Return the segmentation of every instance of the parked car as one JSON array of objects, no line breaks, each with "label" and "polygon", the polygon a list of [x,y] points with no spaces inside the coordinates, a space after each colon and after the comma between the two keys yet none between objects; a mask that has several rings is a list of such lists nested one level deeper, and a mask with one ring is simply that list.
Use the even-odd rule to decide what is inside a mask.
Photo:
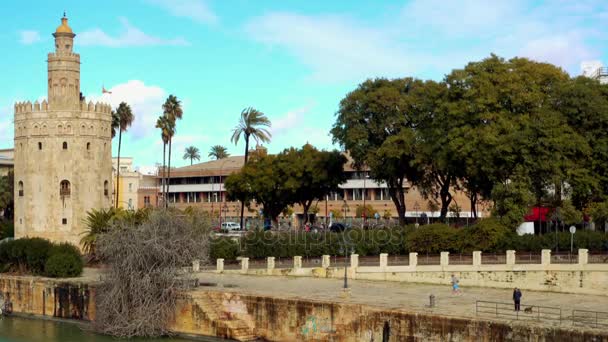
[{"label": "parked car", "polygon": [[342,232],[350,228],[351,227],[343,223],[335,222],[331,224],[329,228],[331,232]]},{"label": "parked car", "polygon": [[221,225],[221,230],[230,231],[241,230],[240,224],[235,222],[223,222]]}]

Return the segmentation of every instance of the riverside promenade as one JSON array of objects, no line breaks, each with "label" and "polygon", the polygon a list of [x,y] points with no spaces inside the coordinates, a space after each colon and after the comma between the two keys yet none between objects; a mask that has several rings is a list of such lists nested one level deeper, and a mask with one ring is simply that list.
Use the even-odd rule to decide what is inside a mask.
[{"label": "riverside promenade", "polygon": [[[342,294],[343,280],[323,278],[260,276],[229,274],[197,273],[196,275],[205,290],[227,291],[251,295],[311,300],[315,301],[360,304],[391,310],[399,310],[460,318],[476,318],[489,320],[510,321],[521,321],[527,324],[559,326],[566,328],[575,326],[571,318],[573,310],[582,310],[598,312],[606,312],[608,307],[608,296],[532,291],[523,291],[522,310],[516,318],[508,315],[513,314],[512,301],[512,289],[507,289],[472,287],[463,287],[460,295],[452,294],[450,286],[413,283],[369,281],[365,280],[349,280],[350,296],[345,298]],[[499,305],[499,314],[489,313],[487,309],[482,313],[477,313],[477,301],[505,303],[505,307]],[[561,323],[554,317],[542,316],[537,320],[538,307],[562,308],[562,319]],[[608,323],[608,316],[599,315],[599,329],[607,330],[608,326],[601,326]],[[435,307],[429,307],[429,295],[435,295]],[[532,307],[532,312],[526,314],[523,310],[528,307]],[[550,310],[540,311],[548,316]],[[595,329],[591,324],[585,327]]]}]

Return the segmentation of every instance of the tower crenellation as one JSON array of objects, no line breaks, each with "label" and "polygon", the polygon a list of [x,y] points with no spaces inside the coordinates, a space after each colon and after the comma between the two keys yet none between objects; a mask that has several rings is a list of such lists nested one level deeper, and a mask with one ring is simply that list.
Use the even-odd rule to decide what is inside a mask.
[{"label": "tower crenellation", "polygon": [[34,236],[46,238],[56,241],[67,241],[78,245],[84,228],[83,223],[88,211],[109,207],[111,200],[111,107],[104,103],[85,102],[80,92],[80,56],[72,51],[75,36],[68,24],[68,19],[64,16],[61,20],[61,24],[53,34],[55,41],[55,51],[48,55],[48,97],[40,101],[15,102],[15,163],[15,237]]}]

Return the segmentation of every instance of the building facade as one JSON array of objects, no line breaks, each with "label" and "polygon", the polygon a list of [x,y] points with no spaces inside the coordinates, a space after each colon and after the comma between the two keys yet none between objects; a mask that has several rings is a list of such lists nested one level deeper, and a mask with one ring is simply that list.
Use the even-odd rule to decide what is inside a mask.
[{"label": "building facade", "polygon": [[[231,174],[240,170],[244,163],[244,156],[232,156],[227,158],[171,169],[171,175],[169,191],[167,200],[170,206],[182,209],[189,207],[195,207],[212,213],[223,218],[237,218],[240,214],[240,206],[238,202],[228,200],[224,186],[225,179]],[[337,216],[348,219],[361,218],[362,209],[357,215],[357,207],[371,206],[374,213],[378,213],[381,218],[398,218],[395,206],[389,195],[386,184],[369,178],[369,172],[365,170],[357,170],[352,167],[352,160],[348,160],[344,167],[344,171],[347,175],[347,181],[340,186],[340,190],[313,204],[316,208],[316,216],[322,218],[329,218],[332,212]],[[405,184],[407,216],[412,222],[418,219],[439,217],[439,209],[429,205],[429,200],[424,198],[418,190],[409,184]],[[471,217],[470,201],[464,193],[452,190],[453,198],[452,204],[458,205],[457,215],[453,211],[450,215],[462,218]],[[245,217],[257,217],[261,206],[252,203],[250,210],[245,209]],[[302,208],[296,204],[293,208],[294,215],[293,220],[302,223]],[[477,207],[478,216],[483,217],[488,215],[489,206],[481,203]],[[159,192],[162,185],[161,178],[157,178],[157,185]],[[259,153],[255,149],[249,153]],[[372,221],[375,217],[366,217]],[[160,196],[159,203],[162,203],[162,196]]]},{"label": "building facade", "polygon": [[15,177],[15,237],[41,237],[56,241],[66,241],[78,245],[84,228],[84,220],[89,210],[109,207],[111,203],[111,108],[108,104],[86,102],[80,91],[80,56],[72,51],[75,36],[68,24],[68,19],[64,16],[61,20],[61,24],[53,34],[55,41],[55,51],[48,54],[48,101],[15,103],[14,161]]},{"label": "building facade", "polygon": [[0,149],[0,177],[2,176],[6,176],[9,172],[13,170],[14,166],[14,149]]},{"label": "building facade", "polygon": [[113,191],[112,202],[115,206],[117,182],[119,184],[118,189],[119,192],[118,197],[118,207],[130,210],[134,210],[138,208],[138,193],[140,178],[143,176],[137,171],[133,169],[133,158],[129,157],[121,157],[120,162],[120,171],[118,179],[117,176],[117,167],[118,165],[117,158],[112,158],[112,169]]}]

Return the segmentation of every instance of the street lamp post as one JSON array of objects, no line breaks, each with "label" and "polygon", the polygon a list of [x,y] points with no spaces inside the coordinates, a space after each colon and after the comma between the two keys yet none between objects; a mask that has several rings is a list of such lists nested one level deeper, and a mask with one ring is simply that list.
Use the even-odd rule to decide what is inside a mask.
[{"label": "street lamp post", "polygon": [[344,199],[343,207],[344,213],[344,222],[346,225],[346,219],[347,215],[348,205],[346,199]]},{"label": "street lamp post", "polygon": [[364,171],[364,175],[363,194],[363,223],[365,226],[367,217],[366,208],[366,180],[368,177],[368,176]]}]

